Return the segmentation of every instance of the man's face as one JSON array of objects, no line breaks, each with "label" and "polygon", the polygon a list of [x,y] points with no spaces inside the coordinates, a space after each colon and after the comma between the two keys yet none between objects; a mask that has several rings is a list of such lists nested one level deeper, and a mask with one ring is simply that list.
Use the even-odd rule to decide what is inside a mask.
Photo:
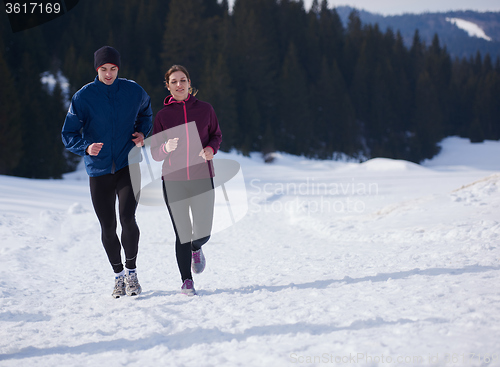
[{"label": "man's face", "polygon": [[104,64],[98,68],[98,79],[102,82],[107,85],[109,85],[113,84],[113,83],[117,77],[118,73],[118,68],[116,65],[109,63],[105,64]]}]

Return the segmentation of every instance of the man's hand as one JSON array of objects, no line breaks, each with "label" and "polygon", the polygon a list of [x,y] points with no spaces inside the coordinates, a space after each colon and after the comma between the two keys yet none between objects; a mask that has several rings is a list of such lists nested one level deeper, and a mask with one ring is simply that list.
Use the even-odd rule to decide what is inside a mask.
[{"label": "man's hand", "polygon": [[93,156],[97,156],[102,148],[103,144],[104,143],[94,143],[89,146],[88,147],[86,151],[89,155]]},{"label": "man's hand", "polygon": [[135,143],[136,146],[140,148],[141,147],[144,145],[144,137],[143,133],[139,132],[136,132],[131,135],[135,137],[135,138],[131,140]]}]

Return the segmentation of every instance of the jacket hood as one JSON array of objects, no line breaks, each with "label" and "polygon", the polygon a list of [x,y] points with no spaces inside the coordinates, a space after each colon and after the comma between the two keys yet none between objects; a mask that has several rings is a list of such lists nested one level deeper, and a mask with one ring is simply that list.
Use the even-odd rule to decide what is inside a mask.
[{"label": "jacket hood", "polygon": [[190,94],[188,94],[188,97],[183,101],[178,101],[174,99],[172,95],[167,96],[164,101],[164,104],[165,106],[177,103],[187,102],[191,102],[195,100],[196,98]]}]

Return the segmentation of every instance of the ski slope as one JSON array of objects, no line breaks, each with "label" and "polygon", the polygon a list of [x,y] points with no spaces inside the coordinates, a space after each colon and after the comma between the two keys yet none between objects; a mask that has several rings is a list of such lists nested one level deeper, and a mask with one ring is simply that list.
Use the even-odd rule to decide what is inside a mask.
[{"label": "ski slope", "polygon": [[419,166],[409,162],[379,158],[360,163],[310,160],[282,154],[271,164],[264,164],[259,156],[244,157],[233,153],[220,153],[215,157],[238,160],[246,189],[248,212],[236,224],[214,234],[204,249],[208,264],[204,273],[193,277],[199,296],[189,298],[179,293],[181,282],[174,255],[174,233],[165,206],[138,206],[137,219],[141,232],[137,272],[144,292],[138,297],[112,298],[113,274],[100,242],[100,229],[91,204],[86,173],[79,171],[67,175],[64,180],[37,180],[0,176],[0,253],[2,260],[0,283],[0,366],[323,366],[500,366],[500,141],[471,144],[465,139],[449,138],[443,141],[441,154]]}]

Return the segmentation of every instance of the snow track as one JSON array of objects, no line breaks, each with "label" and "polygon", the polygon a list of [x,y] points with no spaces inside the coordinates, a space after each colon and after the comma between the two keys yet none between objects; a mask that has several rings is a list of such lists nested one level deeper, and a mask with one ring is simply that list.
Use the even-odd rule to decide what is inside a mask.
[{"label": "snow track", "polygon": [[[408,162],[385,160],[368,161],[362,164],[310,161],[280,154],[273,165],[263,165],[256,159],[221,153],[221,157],[239,160],[248,190],[248,214],[233,226],[214,235],[204,249],[207,260],[207,270],[194,278],[199,296],[190,298],[179,294],[181,283],[174,255],[174,236],[166,208],[140,206],[137,215],[141,236],[137,273],[144,292],[138,297],[112,298],[113,276],[100,242],[100,229],[90,202],[86,180],[39,181],[0,176],[0,254],[3,260],[0,279],[0,366],[295,366],[346,365],[379,366],[390,365],[427,366],[500,366],[500,257],[499,176],[497,172],[448,167],[442,159],[439,168],[416,166]],[[442,154],[448,154],[445,141]]]}]

